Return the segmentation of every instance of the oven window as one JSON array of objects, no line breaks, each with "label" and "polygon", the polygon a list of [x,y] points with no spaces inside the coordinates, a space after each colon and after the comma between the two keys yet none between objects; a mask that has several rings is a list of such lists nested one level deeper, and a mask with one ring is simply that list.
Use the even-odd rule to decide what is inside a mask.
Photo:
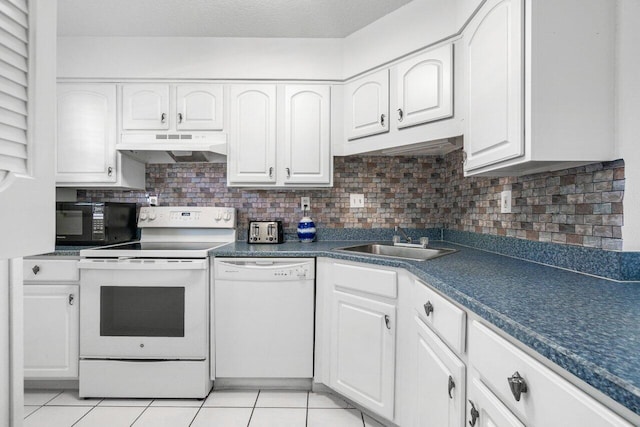
[{"label": "oven window", "polygon": [[124,286],[101,286],[100,303],[100,336],[165,337],[184,337],[185,299],[185,287],[146,287]]},{"label": "oven window", "polygon": [[56,210],[56,234],[70,236],[81,236],[83,233],[83,211],[79,210]]}]

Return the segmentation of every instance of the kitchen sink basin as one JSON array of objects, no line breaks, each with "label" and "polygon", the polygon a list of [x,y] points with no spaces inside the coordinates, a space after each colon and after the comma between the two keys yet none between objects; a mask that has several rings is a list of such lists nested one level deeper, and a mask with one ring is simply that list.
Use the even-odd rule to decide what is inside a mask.
[{"label": "kitchen sink basin", "polygon": [[394,246],[393,243],[371,243],[335,249],[338,251],[355,253],[363,255],[370,255],[413,260],[418,261],[424,261],[428,260],[456,252],[458,250],[444,248],[424,247]]}]

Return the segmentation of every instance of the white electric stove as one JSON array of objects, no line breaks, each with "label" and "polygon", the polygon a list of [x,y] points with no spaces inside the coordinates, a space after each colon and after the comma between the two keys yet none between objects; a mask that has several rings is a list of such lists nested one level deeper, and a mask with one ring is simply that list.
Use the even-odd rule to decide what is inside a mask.
[{"label": "white electric stove", "polygon": [[234,241],[236,237],[236,212],[234,208],[212,207],[142,207],[137,225],[141,230],[141,241],[81,250],[80,353],[79,393],[81,397],[202,398],[211,390],[209,349],[209,300],[211,269],[208,252],[212,249]]}]

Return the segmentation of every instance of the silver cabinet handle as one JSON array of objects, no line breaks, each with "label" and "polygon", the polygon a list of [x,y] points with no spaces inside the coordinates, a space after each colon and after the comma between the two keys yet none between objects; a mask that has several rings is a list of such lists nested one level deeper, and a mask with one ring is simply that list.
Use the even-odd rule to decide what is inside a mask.
[{"label": "silver cabinet handle", "polygon": [[178,113],[177,115],[178,121],[178,123],[182,123],[183,119],[183,117],[182,113]]},{"label": "silver cabinet handle", "polygon": [[384,127],[385,125],[385,114],[381,114],[380,119],[380,125]]},{"label": "silver cabinet handle", "polygon": [[111,167],[108,167],[107,172],[108,176],[112,176],[113,172],[113,167],[109,166]]},{"label": "silver cabinet handle", "polygon": [[32,268],[32,270],[35,276],[36,275],[39,273],[40,269],[41,269],[39,265],[34,265]]},{"label": "silver cabinet handle", "polygon": [[451,393],[451,392],[455,387],[455,383],[453,377],[450,375],[449,374],[448,381],[448,395],[451,400],[453,397]]},{"label": "silver cabinet handle", "polygon": [[74,294],[69,294],[68,299],[69,306],[70,305],[74,305],[74,302],[75,298]]},{"label": "silver cabinet handle", "polygon": [[527,393],[528,389],[526,382],[523,377],[520,376],[519,372],[516,371],[511,377],[507,378],[511,391],[516,401],[520,401],[522,393]]},{"label": "silver cabinet handle", "polygon": [[431,302],[429,301],[428,301],[423,305],[425,312],[425,313],[428,318],[430,314],[434,312],[434,308]]},{"label": "silver cabinet handle", "polygon": [[286,169],[285,167],[286,173],[286,177],[289,178],[291,177],[291,170],[288,166]]},{"label": "silver cabinet handle", "polygon": [[161,123],[165,123],[166,121],[166,113],[161,113]]},{"label": "silver cabinet handle", "polygon": [[403,111],[400,107],[397,111],[398,113],[398,121],[401,122],[403,121]]},{"label": "silver cabinet handle", "polygon": [[269,167],[269,178],[272,178],[273,176],[273,167]]},{"label": "silver cabinet handle", "polygon": [[389,315],[385,315],[384,318],[386,327],[390,330],[391,329],[390,322],[391,322],[390,317]]},{"label": "silver cabinet handle", "polygon": [[463,164],[466,164],[467,162],[467,158],[468,156],[466,150],[464,150],[462,151],[463,157]]},{"label": "silver cabinet handle", "polygon": [[470,413],[471,419],[468,424],[472,427],[474,427],[479,416],[480,415],[474,404],[470,399],[469,402],[471,405]]}]

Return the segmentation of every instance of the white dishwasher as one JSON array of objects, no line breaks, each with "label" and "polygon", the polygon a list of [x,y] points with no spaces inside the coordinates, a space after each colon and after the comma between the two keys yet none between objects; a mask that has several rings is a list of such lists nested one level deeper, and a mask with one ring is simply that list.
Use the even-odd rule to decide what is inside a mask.
[{"label": "white dishwasher", "polygon": [[311,378],[313,374],[314,317],[315,260],[307,258],[214,258],[214,284],[212,317],[215,347],[215,378]]}]

